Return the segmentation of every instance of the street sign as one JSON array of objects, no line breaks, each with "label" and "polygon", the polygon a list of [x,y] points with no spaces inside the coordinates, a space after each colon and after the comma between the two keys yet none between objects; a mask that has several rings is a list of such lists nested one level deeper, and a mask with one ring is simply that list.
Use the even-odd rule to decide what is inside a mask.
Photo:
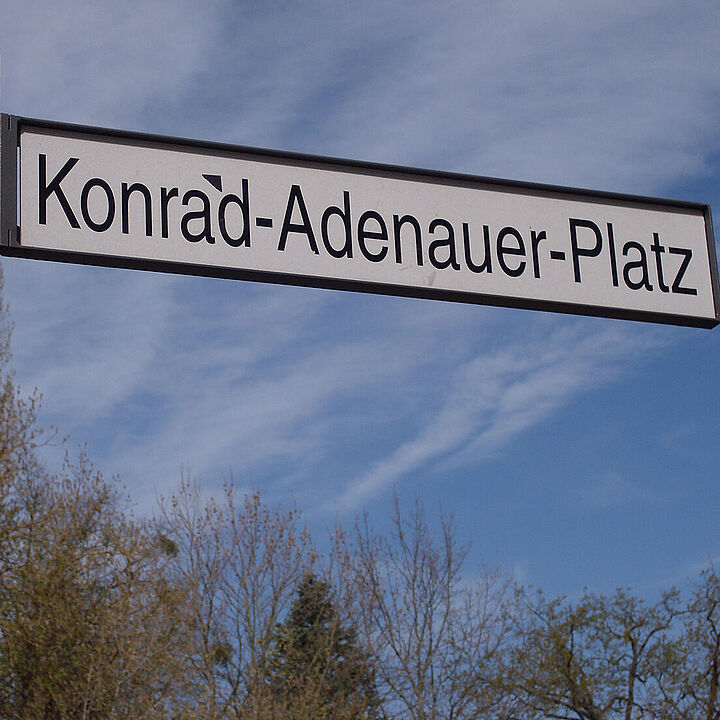
[{"label": "street sign", "polygon": [[710,208],[705,205],[452,174],[52,123],[3,115],[0,155],[0,212],[3,254],[63,261],[555,311],[710,327],[720,322],[720,301]]}]

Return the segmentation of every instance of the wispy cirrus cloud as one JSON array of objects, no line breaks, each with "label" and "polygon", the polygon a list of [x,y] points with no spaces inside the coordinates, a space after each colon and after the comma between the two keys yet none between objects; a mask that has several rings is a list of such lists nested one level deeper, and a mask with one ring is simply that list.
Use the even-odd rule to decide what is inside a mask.
[{"label": "wispy cirrus cloud", "polygon": [[617,472],[613,471],[604,473],[598,477],[590,477],[585,480],[582,487],[578,487],[576,494],[581,502],[591,510],[605,511],[612,508],[623,507],[639,502],[646,503],[653,503],[660,502],[661,498],[653,492]]},{"label": "wispy cirrus cloud", "polygon": [[200,4],[186,1],[156,0],[149,2],[133,0],[120,4],[91,4],[74,1],[54,4],[36,0],[27,0],[22,6],[3,0],[0,4],[3,16],[2,38],[4,111],[56,120],[89,124],[136,127],[151,106],[160,112],[167,99],[182,93],[204,67],[210,47],[217,43],[222,28],[223,12],[230,4],[213,0]]},{"label": "wispy cirrus cloud", "polygon": [[[718,108],[716,75],[712,69],[720,58],[716,40],[720,21],[706,0],[687,2],[603,2],[584,6],[582,12],[565,0],[546,2],[369,3],[341,8],[325,1],[300,3],[290,8],[269,7],[229,17],[228,33],[247,34],[247,42],[234,44],[226,60],[239,71],[228,75],[228,93],[213,97],[228,134],[249,143],[272,144],[301,150],[549,182],[598,186],[610,189],[650,193],[662,192],[674,180],[704,171],[715,140],[712,119]],[[236,100],[242,101],[243,113],[235,113]]]},{"label": "wispy cirrus cloud", "polygon": [[8,5],[3,26],[3,91],[5,110],[71,121],[121,126],[384,161],[567,184],[591,185],[635,192],[662,192],[674,181],[703,171],[716,147],[712,119],[717,112],[718,16],[708,0],[623,3],[613,0],[577,8],[566,0],[474,3],[371,2],[358,6],[311,0],[290,5],[215,0],[204,4],[158,0],[111,6],[72,2],[54,5],[32,0],[20,10]]},{"label": "wispy cirrus cloud", "polygon": [[608,382],[624,371],[629,361],[663,344],[653,331],[637,332],[616,328],[598,332],[589,332],[579,326],[565,325],[545,336],[507,345],[499,350],[480,354],[458,367],[446,385],[451,390],[435,398],[436,407],[425,409],[425,421],[415,434],[407,438],[348,485],[337,501],[339,510],[353,510],[413,472],[442,458],[446,468],[475,462],[504,447],[526,430],[581,394]]}]

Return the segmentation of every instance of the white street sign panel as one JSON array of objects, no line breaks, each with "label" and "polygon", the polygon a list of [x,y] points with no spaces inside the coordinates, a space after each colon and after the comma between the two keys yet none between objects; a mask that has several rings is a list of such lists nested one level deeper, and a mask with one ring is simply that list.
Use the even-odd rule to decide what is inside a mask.
[{"label": "white street sign panel", "polygon": [[[4,235],[5,253],[71,261],[532,308],[713,327],[718,321],[717,273],[709,208],[705,205],[647,199],[238,148],[15,119],[14,133],[4,129],[2,161],[5,166],[18,156],[4,146],[14,136],[19,147],[19,233]],[[3,225],[12,225],[6,190],[14,169],[2,168]]]}]

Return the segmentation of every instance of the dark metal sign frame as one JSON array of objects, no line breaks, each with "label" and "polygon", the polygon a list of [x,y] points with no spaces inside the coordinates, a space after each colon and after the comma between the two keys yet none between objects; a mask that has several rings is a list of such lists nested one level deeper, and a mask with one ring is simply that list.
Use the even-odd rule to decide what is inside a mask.
[{"label": "dark metal sign frame", "polygon": [[[519,308],[711,328],[720,323],[720,289],[710,206],[704,204],[523,182],[286,152],[54,122],[2,114],[0,134],[0,254],[10,256],[110,267],[274,283],[281,284]],[[18,225],[18,159],[21,135],[25,129],[99,139],[115,140],[138,146],[221,154],[225,156],[279,162],[289,165],[335,170],[382,177],[405,179],[563,199],[592,201],[648,209],[676,209],[702,216],[704,221],[715,317],[694,317],[669,313],[475,293],[427,287],[410,287],[384,283],[205,265],[23,247],[22,230]]]}]

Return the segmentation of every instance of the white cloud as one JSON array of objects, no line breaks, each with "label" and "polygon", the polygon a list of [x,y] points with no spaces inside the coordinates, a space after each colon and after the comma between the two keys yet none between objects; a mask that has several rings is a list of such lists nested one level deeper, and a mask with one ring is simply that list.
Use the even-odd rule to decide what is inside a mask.
[{"label": "white cloud", "polygon": [[661,192],[679,178],[702,173],[716,147],[713,118],[717,113],[720,17],[709,0],[692,0],[686,3],[607,0],[578,6],[565,0],[512,2],[371,2],[354,5],[317,0],[294,3],[129,1],[120,5],[28,1],[20,9],[4,1],[2,39],[5,108],[13,112],[79,122],[137,127],[270,146],[533,180],[594,186],[632,192]]},{"label": "white cloud", "polygon": [[[709,2],[597,2],[582,5],[560,0],[553,2],[365,3],[361,6],[309,2],[228,15],[230,31],[242,39],[232,47],[226,93],[216,97],[226,137],[263,145],[271,144],[309,151],[550,182],[596,186],[631,192],[661,192],[675,180],[705,171],[708,156],[716,147],[713,118],[717,110],[718,17]],[[240,104],[242,113],[229,112]]]},{"label": "white cloud", "polygon": [[132,273],[119,282],[118,271],[65,268],[61,271],[54,265],[30,262],[8,263],[5,270],[7,287],[11,298],[25,296],[30,302],[10,303],[11,316],[16,323],[15,343],[19,377],[24,386],[31,384],[41,389],[45,397],[45,413],[51,423],[61,418],[69,433],[78,422],[94,422],[137,388],[147,375],[149,362],[162,338],[168,319],[170,278],[148,278]]},{"label": "white cloud", "polygon": [[221,28],[223,3],[212,0],[203,3],[169,0],[130,0],[124,3],[46,2],[42,0],[28,0],[20,5],[4,0],[0,5],[2,11],[3,89],[6,111],[51,119],[102,125],[135,125],[146,109],[182,91],[204,65],[207,48],[213,45]]},{"label": "white cloud", "polygon": [[599,477],[588,478],[583,486],[576,491],[579,497],[589,509],[605,510],[610,508],[625,507],[637,502],[654,503],[661,501],[659,497],[654,493],[642,487],[637,483],[628,478],[623,476],[616,472],[609,472]]},{"label": "white cloud", "polygon": [[441,458],[445,458],[445,467],[476,461],[501,448],[564,404],[614,377],[628,361],[660,344],[652,331],[638,332],[620,330],[616,327],[598,332],[567,325],[556,330],[550,335],[507,346],[498,351],[482,353],[453,371],[448,386],[453,390],[438,398],[437,408],[425,408],[425,422],[415,435],[405,440],[387,456],[381,459],[346,488],[338,503],[341,510],[354,509],[410,473]]}]

